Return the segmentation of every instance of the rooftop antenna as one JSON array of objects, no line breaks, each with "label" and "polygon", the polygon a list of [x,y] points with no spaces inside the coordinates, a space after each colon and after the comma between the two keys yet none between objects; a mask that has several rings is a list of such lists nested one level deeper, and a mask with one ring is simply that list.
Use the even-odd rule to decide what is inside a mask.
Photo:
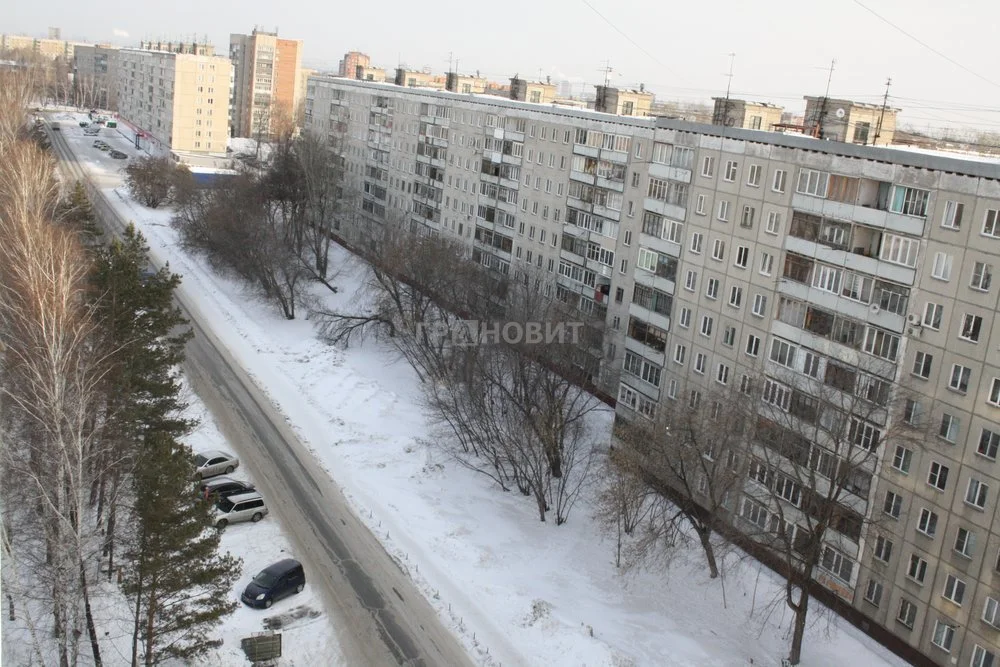
[{"label": "rooftop antenna", "polygon": [[453,68],[453,52],[450,51],[449,54],[448,61],[448,65],[449,67],[448,72],[451,73],[454,71]]},{"label": "rooftop antenna", "polygon": [[832,79],[832,75],[837,61],[833,58],[830,65],[827,86],[821,105],[817,127],[817,138],[822,139],[823,135],[822,132]]},{"label": "rooftop antenna", "polygon": [[604,72],[604,86],[608,87],[610,83],[610,76],[613,69],[610,64],[610,58],[606,62],[604,67],[598,70]]},{"label": "rooftop antenna", "polygon": [[877,141],[881,135],[881,129],[882,131],[884,117],[887,109],[887,104],[891,82],[891,77],[888,77],[886,83],[886,89],[884,94],[882,107],[873,140],[873,145],[877,145]]},{"label": "rooftop antenna", "polygon": [[730,122],[730,103],[731,85],[734,74],[734,67],[735,53],[732,52],[728,54],[730,61],[730,66],[728,75],[726,75],[728,79],[723,111],[723,116],[721,124],[724,126],[728,126]]}]

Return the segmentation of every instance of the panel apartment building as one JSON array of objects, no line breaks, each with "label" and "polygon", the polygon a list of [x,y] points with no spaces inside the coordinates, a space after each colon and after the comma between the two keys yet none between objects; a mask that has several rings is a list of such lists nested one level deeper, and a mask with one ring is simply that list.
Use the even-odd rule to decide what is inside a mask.
[{"label": "panel apartment building", "polygon": [[230,93],[230,61],[224,57],[154,50],[122,49],[118,51],[117,105],[120,117],[134,134],[139,145],[151,144],[155,148],[183,153],[206,154],[225,154],[229,135],[228,122],[228,109]]},{"label": "panel apartment building", "polygon": [[[313,76],[306,97],[306,128],[328,137],[345,158],[347,187],[361,193],[361,210],[372,228],[385,219],[402,219],[467,244],[473,259],[510,276],[530,266],[551,276],[551,294],[607,321],[600,383],[618,396],[617,415],[624,422],[647,419],[666,401],[695,399],[689,392],[765,374],[773,390],[759,395],[790,410],[792,393],[805,405],[811,381],[884,401],[884,387],[903,383],[915,390],[904,419],[932,425],[921,446],[880,451],[875,469],[853,487],[852,510],[879,519],[876,530],[834,532],[816,578],[867,617],[942,666],[996,667],[1000,651],[1000,466],[1000,282],[1000,164],[665,119],[624,117],[523,102]],[[748,495],[733,503],[732,522],[750,532],[775,508],[755,506]],[[877,447],[883,422],[859,424],[859,446]],[[882,375],[860,378],[838,372],[867,362]],[[362,244],[366,231],[345,228],[347,237]]]},{"label": "panel apartment building", "polygon": [[230,108],[230,124],[234,137],[270,136],[276,129],[281,116],[292,122],[296,118],[303,98],[302,55],[302,40],[280,39],[276,32],[266,32],[255,29],[250,35],[240,34],[230,34],[230,55],[233,65],[234,75]]}]

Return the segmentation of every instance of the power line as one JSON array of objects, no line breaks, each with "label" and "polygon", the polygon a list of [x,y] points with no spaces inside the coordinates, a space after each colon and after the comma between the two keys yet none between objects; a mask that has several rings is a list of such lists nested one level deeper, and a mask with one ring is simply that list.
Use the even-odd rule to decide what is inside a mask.
[{"label": "power line", "polygon": [[858,0],[853,0],[853,2],[896,30],[908,37],[937,55],[970,74],[996,87],[1000,88],[999,84],[974,71],[933,47],[879,14]]},{"label": "power line", "polygon": [[678,78],[683,78],[670,67],[663,63],[642,46],[634,40],[627,34],[620,29],[599,11],[587,0],[581,0],[587,6],[606,23],[640,51],[663,68]]}]

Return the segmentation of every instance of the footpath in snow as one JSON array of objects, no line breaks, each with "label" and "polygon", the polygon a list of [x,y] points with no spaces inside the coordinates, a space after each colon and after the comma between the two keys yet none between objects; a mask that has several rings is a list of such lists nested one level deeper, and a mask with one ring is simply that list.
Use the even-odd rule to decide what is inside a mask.
[{"label": "footpath in snow", "polygon": [[[182,275],[184,296],[211,320],[206,322],[274,402],[379,539],[398,560],[474,656],[484,665],[680,665],[778,665],[787,652],[791,616],[782,603],[763,613],[780,589],[780,581],[756,564],[745,564],[726,574],[724,607],[722,581],[709,579],[697,548],[674,562],[669,570],[622,575],[614,566],[614,545],[600,534],[589,502],[579,502],[566,526],[538,523],[532,500],[500,492],[484,477],[454,464],[429,443],[429,426],[421,408],[419,381],[408,365],[374,340],[342,351],[321,342],[308,320],[287,321],[267,305],[251,300],[239,285],[212,272],[202,258],[189,256],[179,248],[168,210],[148,210],[130,200],[123,187],[105,189],[105,194],[127,219],[134,220],[148,239],[152,255]],[[804,664],[815,667],[902,665],[901,661],[842,620],[813,622],[807,633]],[[341,268],[338,295],[316,293],[329,307],[347,308],[355,302],[364,267],[343,249],[334,248],[330,265]],[[612,414],[605,421],[609,434]]]}]

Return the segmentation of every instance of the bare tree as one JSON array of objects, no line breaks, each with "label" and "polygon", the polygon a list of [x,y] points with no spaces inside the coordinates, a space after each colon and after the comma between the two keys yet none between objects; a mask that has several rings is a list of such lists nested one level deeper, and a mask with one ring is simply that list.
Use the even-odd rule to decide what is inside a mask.
[{"label": "bare tree", "polygon": [[147,156],[132,160],[125,166],[125,183],[133,197],[143,205],[154,209],[169,201],[171,193],[175,180],[175,164],[170,158],[162,156]]},{"label": "bare tree", "polygon": [[[697,388],[693,386],[680,392],[687,400],[667,400],[658,405],[655,416],[638,417],[619,429],[619,438],[624,445],[616,452],[654,491],[668,496],[675,509],[674,520],[682,520],[694,531],[703,550],[711,578],[718,577],[719,571],[713,540],[720,526],[728,523],[743,483],[756,405],[752,398],[732,385],[719,389]],[[663,528],[672,532],[678,527],[665,524]],[[664,542],[674,544],[673,538]]]},{"label": "bare tree", "polygon": [[633,535],[638,526],[650,512],[656,495],[643,479],[641,470],[635,468],[632,458],[619,456],[615,449],[605,458],[603,468],[598,476],[602,483],[596,497],[595,516],[603,531],[614,535],[616,546],[615,567],[622,567],[623,549],[626,538]]},{"label": "bare tree", "polygon": [[[777,372],[761,379],[763,402],[754,428],[754,444],[747,470],[749,477],[740,513],[751,534],[779,555],[785,584],[782,598],[795,617],[788,661],[799,664],[814,579],[835,590],[845,591],[853,575],[862,533],[874,526],[880,513],[867,510],[876,464],[885,448],[905,441],[917,446],[923,435],[906,425],[901,414],[907,393],[905,387],[895,384],[896,366],[892,362],[858,353],[852,361],[809,353],[804,360],[806,373]],[[801,351],[775,340],[772,358],[789,367],[800,363]],[[893,352],[887,343],[886,354]]]}]

